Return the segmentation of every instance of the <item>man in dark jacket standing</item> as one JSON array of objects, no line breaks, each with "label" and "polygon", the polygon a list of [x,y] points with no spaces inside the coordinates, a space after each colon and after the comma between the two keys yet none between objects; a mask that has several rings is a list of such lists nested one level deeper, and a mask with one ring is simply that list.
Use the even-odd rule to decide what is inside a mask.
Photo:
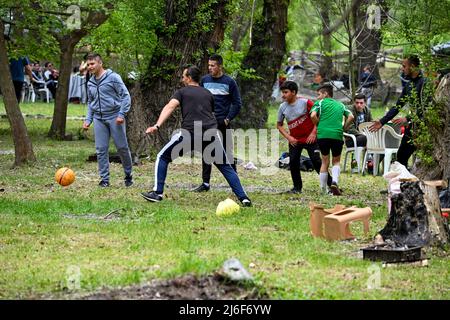
[{"label": "man in dark jacket standing", "polygon": [[94,122],[95,142],[99,172],[101,180],[98,186],[105,187],[109,187],[109,152],[108,154],[110,136],[112,137],[115,144],[121,160],[125,175],[124,184],[128,187],[133,184],[132,175],[132,162],[131,155],[127,140],[126,133],[125,117],[131,106],[131,99],[128,91],[120,76],[116,73],[109,69],[105,71],[101,56],[97,54],[90,54],[87,58],[87,64],[89,72],[93,75],[88,82],[88,110],[86,119],[83,125],[83,129],[87,130],[92,122]]},{"label": "man in dark jacket standing", "polygon": [[[370,128],[373,131],[377,131],[385,124],[394,118],[407,103],[414,104],[415,110],[418,117],[421,118],[423,113],[422,107],[423,91],[426,80],[419,68],[420,64],[420,59],[414,55],[408,58],[403,60],[402,65],[403,69],[403,73],[409,81],[404,87],[402,92],[395,106],[392,107],[381,120],[376,120]],[[416,147],[413,142],[412,128],[413,124],[410,116],[394,119],[392,122],[398,125],[407,125],[397,154],[397,161],[406,167],[407,167],[409,159],[416,149]],[[415,97],[415,99],[410,98]]]},{"label": "man in dark jacket standing", "polygon": [[[230,123],[238,114],[241,108],[241,99],[239,89],[235,81],[223,72],[223,58],[219,55],[215,54],[209,57],[208,66],[209,74],[203,77],[200,82],[200,85],[211,92],[214,98],[214,104],[215,108],[214,113],[218,124],[218,128],[222,135],[224,147],[226,151],[228,159],[233,162],[232,167],[236,172],[236,166],[233,155],[233,144],[232,129]],[[192,191],[199,192],[209,191],[210,187],[210,181],[212,166],[202,161],[202,175],[203,183]]]}]

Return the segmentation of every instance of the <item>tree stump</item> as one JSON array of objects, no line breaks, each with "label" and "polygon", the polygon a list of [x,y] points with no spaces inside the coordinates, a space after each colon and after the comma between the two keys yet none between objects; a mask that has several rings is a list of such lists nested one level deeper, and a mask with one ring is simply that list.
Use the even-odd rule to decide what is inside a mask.
[{"label": "tree stump", "polygon": [[401,185],[401,193],[393,195],[391,199],[392,205],[388,221],[385,227],[379,232],[385,241],[390,240],[394,242],[397,246],[404,246],[406,245],[410,247],[436,245],[444,245],[449,243],[449,234],[447,225],[442,216],[438,193],[436,187],[438,184],[435,182],[416,181],[418,182],[403,182]]}]

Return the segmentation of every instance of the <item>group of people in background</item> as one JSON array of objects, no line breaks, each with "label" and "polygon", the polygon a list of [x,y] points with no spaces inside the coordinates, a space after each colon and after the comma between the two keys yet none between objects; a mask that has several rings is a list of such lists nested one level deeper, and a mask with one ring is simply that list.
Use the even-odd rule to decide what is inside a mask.
[{"label": "group of people in background", "polygon": [[33,88],[37,90],[46,87],[51,93],[54,98],[56,95],[56,90],[59,77],[59,71],[55,68],[51,62],[46,62],[43,68],[39,62],[30,63],[29,57],[10,58],[10,68],[16,96],[18,102],[21,101],[23,91],[26,89],[27,80],[24,76],[28,76],[28,79]]},{"label": "group of people in background", "polygon": [[[26,86],[31,85],[35,93],[42,92],[42,89],[46,88],[51,94],[51,98],[55,99],[59,80],[59,71],[52,62],[47,62],[43,65],[39,62],[31,62],[27,57],[11,58],[10,61],[10,69],[15,90],[17,101],[20,102],[25,91],[30,89]],[[79,67],[74,67],[71,77],[71,82],[69,88],[69,101],[77,103],[81,101],[85,102],[85,97],[87,90],[87,82],[88,74],[86,60],[86,54]],[[83,80],[74,84],[77,90],[72,90],[72,82],[74,75],[83,79]],[[72,97],[77,98],[72,100]]]}]

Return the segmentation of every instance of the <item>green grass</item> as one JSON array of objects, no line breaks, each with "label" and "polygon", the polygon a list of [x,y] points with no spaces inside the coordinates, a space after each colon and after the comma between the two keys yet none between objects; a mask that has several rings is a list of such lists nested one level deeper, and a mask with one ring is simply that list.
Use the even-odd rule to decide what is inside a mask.
[{"label": "green grass", "polygon": [[[54,141],[45,137],[51,122],[47,119],[25,119],[38,161],[35,165],[19,169],[10,169],[14,159],[14,154],[0,153],[0,298],[31,298],[43,295],[59,296],[67,291],[68,270],[75,266],[81,273],[81,292],[89,292],[107,285],[111,287],[142,283],[157,278],[170,278],[187,273],[206,274],[219,269],[225,260],[232,257],[238,258],[273,299],[449,299],[449,261],[447,256],[432,254],[429,267],[425,268],[406,266],[383,269],[379,263],[373,264],[358,257],[358,253],[385,224],[387,215],[386,200],[379,192],[387,187],[382,177],[342,174],[340,183],[345,191],[344,197],[321,196],[318,191],[318,176],[314,173],[302,173],[304,184],[303,194],[298,196],[281,195],[274,192],[291,188],[291,179],[288,170],[278,170],[274,176],[263,176],[257,171],[249,171],[239,168],[239,174],[255,205],[250,208],[242,208],[239,214],[225,218],[216,217],[215,212],[217,204],[232,194],[225,186],[226,182],[217,170],[213,169],[212,190],[204,194],[190,193],[189,188],[201,182],[201,166],[199,160],[192,164],[171,164],[167,181],[166,197],[161,203],[151,204],[142,199],[138,193],[149,189],[153,182],[154,159],[144,160],[142,165],[134,168],[135,185],[129,189],[123,186],[121,165],[111,164],[111,188],[99,189],[96,163],[86,162],[87,156],[95,151],[93,142],[88,140],[70,141]],[[374,213],[370,223],[370,235],[364,236],[361,225],[357,223],[352,227],[358,240],[346,242],[329,242],[311,237],[309,230],[309,212],[308,203],[312,201],[331,207],[336,203],[371,207]],[[76,173],[77,179],[71,186],[64,188],[54,183],[54,173],[60,166],[70,166]],[[14,150],[8,120],[0,118],[0,151]],[[367,289],[367,283],[372,274],[373,265],[380,268],[381,284],[380,289]],[[50,104],[22,105],[28,113],[52,113]],[[76,133],[81,125],[80,120],[68,120],[68,133]],[[274,126],[276,107],[270,109],[270,127]],[[113,219],[106,220],[102,218],[114,210],[118,210]]]},{"label": "green grass", "polygon": [[[36,115],[38,114],[46,116],[53,116],[54,107],[54,103],[21,103],[20,106],[21,112],[24,114],[29,114]],[[80,104],[69,104],[67,111],[67,117],[84,117],[86,113],[86,105]],[[5,108],[2,100],[0,100],[0,114],[6,114]]]}]

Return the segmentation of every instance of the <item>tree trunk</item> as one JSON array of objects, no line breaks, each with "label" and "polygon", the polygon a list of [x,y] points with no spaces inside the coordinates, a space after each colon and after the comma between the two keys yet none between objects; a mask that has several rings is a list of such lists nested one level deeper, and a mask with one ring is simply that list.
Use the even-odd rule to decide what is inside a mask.
[{"label": "tree trunk", "polygon": [[2,22],[0,22],[0,89],[3,94],[5,107],[12,132],[15,149],[15,159],[14,166],[20,166],[29,162],[33,162],[36,160],[31,141],[28,135],[27,128],[18,103],[16,97],[11,75],[9,68],[9,62],[7,54],[7,50],[5,40],[3,36],[4,32],[4,26]]},{"label": "tree trunk", "polygon": [[252,43],[246,56],[243,61],[242,66],[245,69],[254,69],[258,79],[245,79],[239,76],[237,81],[241,91],[242,103],[242,109],[239,115],[233,122],[235,127],[246,128],[262,128],[265,126],[268,116],[266,104],[271,95],[273,85],[277,78],[277,73],[281,66],[286,49],[287,16],[289,0],[265,0],[263,7],[263,16],[257,20],[254,26]]},{"label": "tree trunk", "polygon": [[331,33],[325,31],[330,28],[329,3],[324,1],[319,2],[321,20],[322,22],[322,32],[323,46],[322,50],[323,56],[323,60],[319,72],[324,75],[326,79],[330,79],[332,72],[333,68],[332,55],[332,46],[331,37],[332,37]]},{"label": "tree trunk", "polygon": [[[232,26],[231,38],[233,42],[233,51],[241,51],[242,47],[242,40],[246,35],[251,25],[252,4],[255,0],[250,1],[242,2],[242,6],[241,10],[231,22]],[[250,18],[246,13],[250,11]]]},{"label": "tree trunk", "polygon": [[48,135],[59,140],[63,140],[67,137],[65,133],[66,127],[66,122],[68,102],[68,97],[71,73],[72,65],[72,59],[75,45],[81,38],[76,40],[69,37],[60,40],[59,46],[60,48],[60,58],[61,64],[57,91],[56,93],[54,110],[52,122]]},{"label": "tree trunk", "polygon": [[354,68],[354,59],[353,40],[353,36],[351,30],[349,30],[348,37],[348,45],[349,43],[348,50],[348,67],[349,83],[351,95],[351,97],[355,97],[356,87],[356,82]]},{"label": "tree trunk", "polygon": [[380,79],[378,64],[376,63],[382,40],[382,35],[381,28],[387,20],[388,4],[383,0],[376,2],[379,10],[374,12],[368,10],[369,6],[372,2],[371,0],[363,0],[362,4],[357,8],[356,13],[356,65],[360,75],[366,65],[370,65],[374,74],[377,79]]},{"label": "tree trunk", "polygon": [[446,228],[441,214],[441,210],[438,196],[435,185],[436,180],[431,182],[418,181],[414,182],[405,182],[401,184],[401,193],[393,195],[391,199],[392,203],[389,219],[385,227],[379,232],[384,240],[391,240],[398,246],[402,246],[406,245],[410,247],[434,245],[444,245],[448,243],[449,239],[449,234]]},{"label": "tree trunk", "polygon": [[227,0],[220,0],[216,1],[206,0],[185,1],[181,0],[166,0],[165,27],[161,28],[157,33],[159,39],[158,44],[150,61],[146,72],[139,83],[131,90],[132,100],[132,107],[127,117],[127,136],[132,153],[139,155],[152,148],[158,148],[167,141],[174,130],[180,127],[180,114],[177,110],[160,129],[158,135],[146,136],[145,131],[148,126],[155,124],[162,109],[181,84],[180,82],[183,66],[187,64],[195,64],[206,73],[209,53],[217,50],[224,36],[225,24],[228,18],[228,11],[225,6],[231,1]]},{"label": "tree trunk", "polygon": [[[427,145],[423,147],[430,151],[426,153],[432,157],[433,163],[429,166],[418,158],[416,158],[412,171],[415,175],[421,179],[428,180],[446,180],[450,178],[450,74],[446,74],[441,81],[435,93],[433,108],[434,115],[432,119],[433,123],[427,123],[427,115],[424,120],[427,130],[431,138],[431,146]],[[438,125],[436,125],[436,120],[438,120]]]}]

